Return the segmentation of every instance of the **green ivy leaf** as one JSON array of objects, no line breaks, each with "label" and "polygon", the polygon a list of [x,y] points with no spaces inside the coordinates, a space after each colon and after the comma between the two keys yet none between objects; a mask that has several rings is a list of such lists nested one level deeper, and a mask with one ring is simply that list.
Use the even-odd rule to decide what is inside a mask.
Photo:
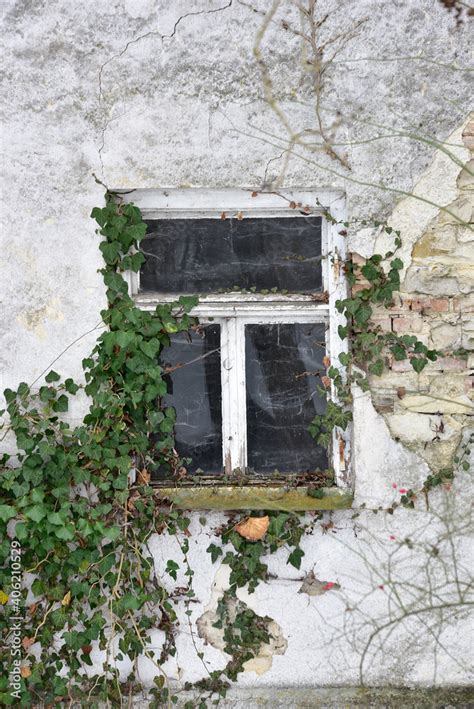
[{"label": "green ivy leaf", "polygon": [[289,517],[289,513],[285,513],[281,512],[277,516],[270,519],[269,532],[279,538],[282,534],[285,528],[285,526]]},{"label": "green ivy leaf", "polygon": [[48,509],[42,505],[35,505],[25,510],[24,515],[29,519],[37,523],[38,523],[48,515]]},{"label": "green ivy leaf", "polygon": [[407,358],[407,355],[405,347],[400,344],[398,344],[391,347],[390,346],[390,351],[393,353],[395,360],[399,361],[403,360]]},{"label": "green ivy leaf", "polygon": [[180,296],[178,302],[183,308],[186,313],[190,313],[191,309],[197,306],[199,300],[197,296]]},{"label": "green ivy leaf", "polygon": [[179,569],[179,564],[178,564],[173,560],[168,560],[166,566],[166,571],[176,582],[177,578],[177,573]]},{"label": "green ivy leaf", "polygon": [[288,558],[287,562],[297,569],[300,569],[302,557],[305,555],[302,549],[297,546],[290,554]]},{"label": "green ivy leaf", "polygon": [[425,367],[428,364],[428,360],[424,358],[411,358],[410,362],[414,370],[418,373],[420,373]]},{"label": "green ivy leaf", "polygon": [[0,504],[0,520],[5,523],[16,515],[16,511],[14,507],[10,506],[11,505]]},{"label": "green ivy leaf", "polygon": [[206,551],[211,554],[211,559],[212,563],[215,563],[219,557],[223,553],[221,547],[216,545],[216,544],[211,543],[213,544],[210,544]]},{"label": "green ivy leaf", "polygon": [[60,396],[59,397],[52,405],[53,410],[57,412],[67,412],[69,404],[68,397],[64,394]]},{"label": "green ivy leaf", "polygon": [[369,260],[361,269],[361,273],[368,281],[372,282],[376,280],[379,276],[379,272],[377,268]]},{"label": "green ivy leaf", "polygon": [[11,403],[16,400],[16,396],[17,396],[16,392],[8,388],[3,391],[5,401],[6,399],[7,404]]},{"label": "green ivy leaf", "polygon": [[379,359],[374,362],[368,365],[368,371],[376,376],[380,376],[383,372],[384,368],[384,361],[381,359]]},{"label": "green ivy leaf", "polygon": [[372,314],[372,308],[367,305],[361,305],[357,310],[354,315],[354,319],[357,325],[362,326],[369,320]]},{"label": "green ivy leaf", "polygon": [[66,391],[72,395],[76,394],[80,387],[74,382],[72,378],[67,378],[64,383]]},{"label": "green ivy leaf", "polygon": [[58,373],[53,370],[52,370],[46,375],[45,380],[47,383],[51,383],[55,381],[59,381],[60,380],[60,376]]},{"label": "green ivy leaf", "polygon": [[66,541],[70,541],[74,539],[75,535],[75,531],[72,525],[68,524],[55,529],[55,535],[60,539]]}]

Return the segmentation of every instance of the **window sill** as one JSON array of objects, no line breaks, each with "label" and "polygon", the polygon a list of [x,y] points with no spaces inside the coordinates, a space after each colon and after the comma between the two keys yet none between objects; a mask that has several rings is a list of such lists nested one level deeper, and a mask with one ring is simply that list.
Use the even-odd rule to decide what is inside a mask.
[{"label": "window sill", "polygon": [[298,487],[290,489],[282,486],[268,486],[262,487],[249,485],[241,486],[214,485],[214,486],[198,486],[180,487],[172,486],[156,488],[157,498],[170,501],[177,508],[191,510],[266,510],[299,511],[350,509],[353,501],[353,495],[351,491],[333,487],[318,488],[318,493],[322,497],[314,497],[308,494],[308,487]]}]

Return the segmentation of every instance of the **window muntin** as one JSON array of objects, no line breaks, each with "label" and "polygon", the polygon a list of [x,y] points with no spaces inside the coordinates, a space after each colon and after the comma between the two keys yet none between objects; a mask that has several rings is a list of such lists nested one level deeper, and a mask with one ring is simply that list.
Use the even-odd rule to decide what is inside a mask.
[{"label": "window muntin", "polygon": [[[343,272],[344,244],[343,231],[336,223],[344,218],[344,200],[336,193],[287,192],[283,194],[259,194],[257,199],[252,198],[250,192],[231,190],[136,190],[128,198],[140,207],[146,221],[212,219],[222,221],[222,212],[237,222],[253,219],[297,219],[304,215],[308,219],[318,219],[320,226],[321,254],[315,261],[321,263],[321,289],[313,288],[310,293],[298,292],[271,292],[257,293],[256,289],[221,293],[207,292],[200,296],[199,303],[193,312],[202,323],[219,324],[221,333],[222,455],[225,472],[230,474],[234,469],[247,470],[253,453],[248,453],[246,364],[245,355],[246,329],[249,325],[295,324],[324,326],[327,353],[333,366],[343,369],[338,361],[338,354],[345,349],[337,334],[338,325],[344,325],[344,320],[335,307],[335,301],[346,297],[346,285]],[[350,429],[345,432],[335,430],[329,458],[338,484],[344,486],[350,485]],[[168,292],[171,284],[159,286],[168,293],[145,290],[136,274],[129,274],[130,289],[139,307],[152,310],[158,302],[173,302],[178,295],[176,291]],[[322,216],[325,210],[313,206],[320,203],[330,210],[334,221],[328,222]],[[294,209],[295,204],[313,205],[302,210]],[[239,284],[228,282],[229,290]],[[321,456],[316,466],[321,467]]]}]

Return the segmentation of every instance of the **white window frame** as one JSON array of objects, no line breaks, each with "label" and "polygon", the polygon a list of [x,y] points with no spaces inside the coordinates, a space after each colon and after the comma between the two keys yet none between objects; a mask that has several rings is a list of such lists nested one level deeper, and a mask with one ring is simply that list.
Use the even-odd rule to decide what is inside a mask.
[{"label": "white window frame", "polygon": [[[346,256],[345,240],[342,223],[345,219],[345,199],[342,193],[333,191],[281,190],[277,193],[260,193],[252,197],[252,191],[241,189],[138,189],[122,195],[123,202],[132,202],[140,208],[144,219],[203,218],[221,219],[224,212],[227,218],[282,217],[292,218],[301,216],[301,209],[289,207],[290,203],[309,206],[311,216],[322,216],[322,270],[323,292],[327,294],[327,302],[305,294],[267,294],[233,292],[200,296],[199,303],[190,313],[204,323],[211,322],[221,325],[221,372],[224,469],[228,473],[236,469],[245,470],[247,463],[246,389],[245,374],[245,324],[300,323],[323,323],[328,326],[326,330],[326,350],[332,364],[345,376],[344,368],[339,361],[339,354],[348,350],[348,342],[339,338],[338,327],[346,322],[335,306],[336,301],[347,297],[347,284],[343,266]],[[351,470],[351,425],[344,431],[338,429],[334,430],[330,455],[338,487],[347,488],[352,487]],[[145,310],[153,310],[157,304],[177,301],[178,294],[139,293],[139,273],[127,272],[125,276],[137,306]],[[325,216],[329,211],[335,222],[329,221]],[[336,401],[336,394],[332,386],[330,396]]]}]

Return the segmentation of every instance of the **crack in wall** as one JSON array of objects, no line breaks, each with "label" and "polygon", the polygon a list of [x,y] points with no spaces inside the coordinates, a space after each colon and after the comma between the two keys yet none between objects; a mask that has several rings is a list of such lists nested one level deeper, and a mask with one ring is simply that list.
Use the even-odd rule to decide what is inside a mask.
[{"label": "crack in wall", "polygon": [[[168,34],[163,34],[157,30],[150,30],[127,42],[122,50],[108,59],[100,66],[98,74],[98,98],[99,108],[102,104],[104,99],[103,86],[103,74],[106,67],[113,61],[122,57],[128,51],[129,47],[148,37],[155,36],[159,36],[162,42],[167,39],[172,39],[176,34],[179,24],[188,17],[212,14],[224,11],[232,6],[234,0],[228,0],[227,4],[220,7],[209,10],[203,10],[187,13],[178,17],[173,26],[173,30]],[[98,152],[101,168],[101,173],[103,179],[104,177],[104,167],[102,154],[105,144],[105,134],[111,122],[127,114],[120,114],[122,115],[106,119],[101,129],[101,143]]]}]

